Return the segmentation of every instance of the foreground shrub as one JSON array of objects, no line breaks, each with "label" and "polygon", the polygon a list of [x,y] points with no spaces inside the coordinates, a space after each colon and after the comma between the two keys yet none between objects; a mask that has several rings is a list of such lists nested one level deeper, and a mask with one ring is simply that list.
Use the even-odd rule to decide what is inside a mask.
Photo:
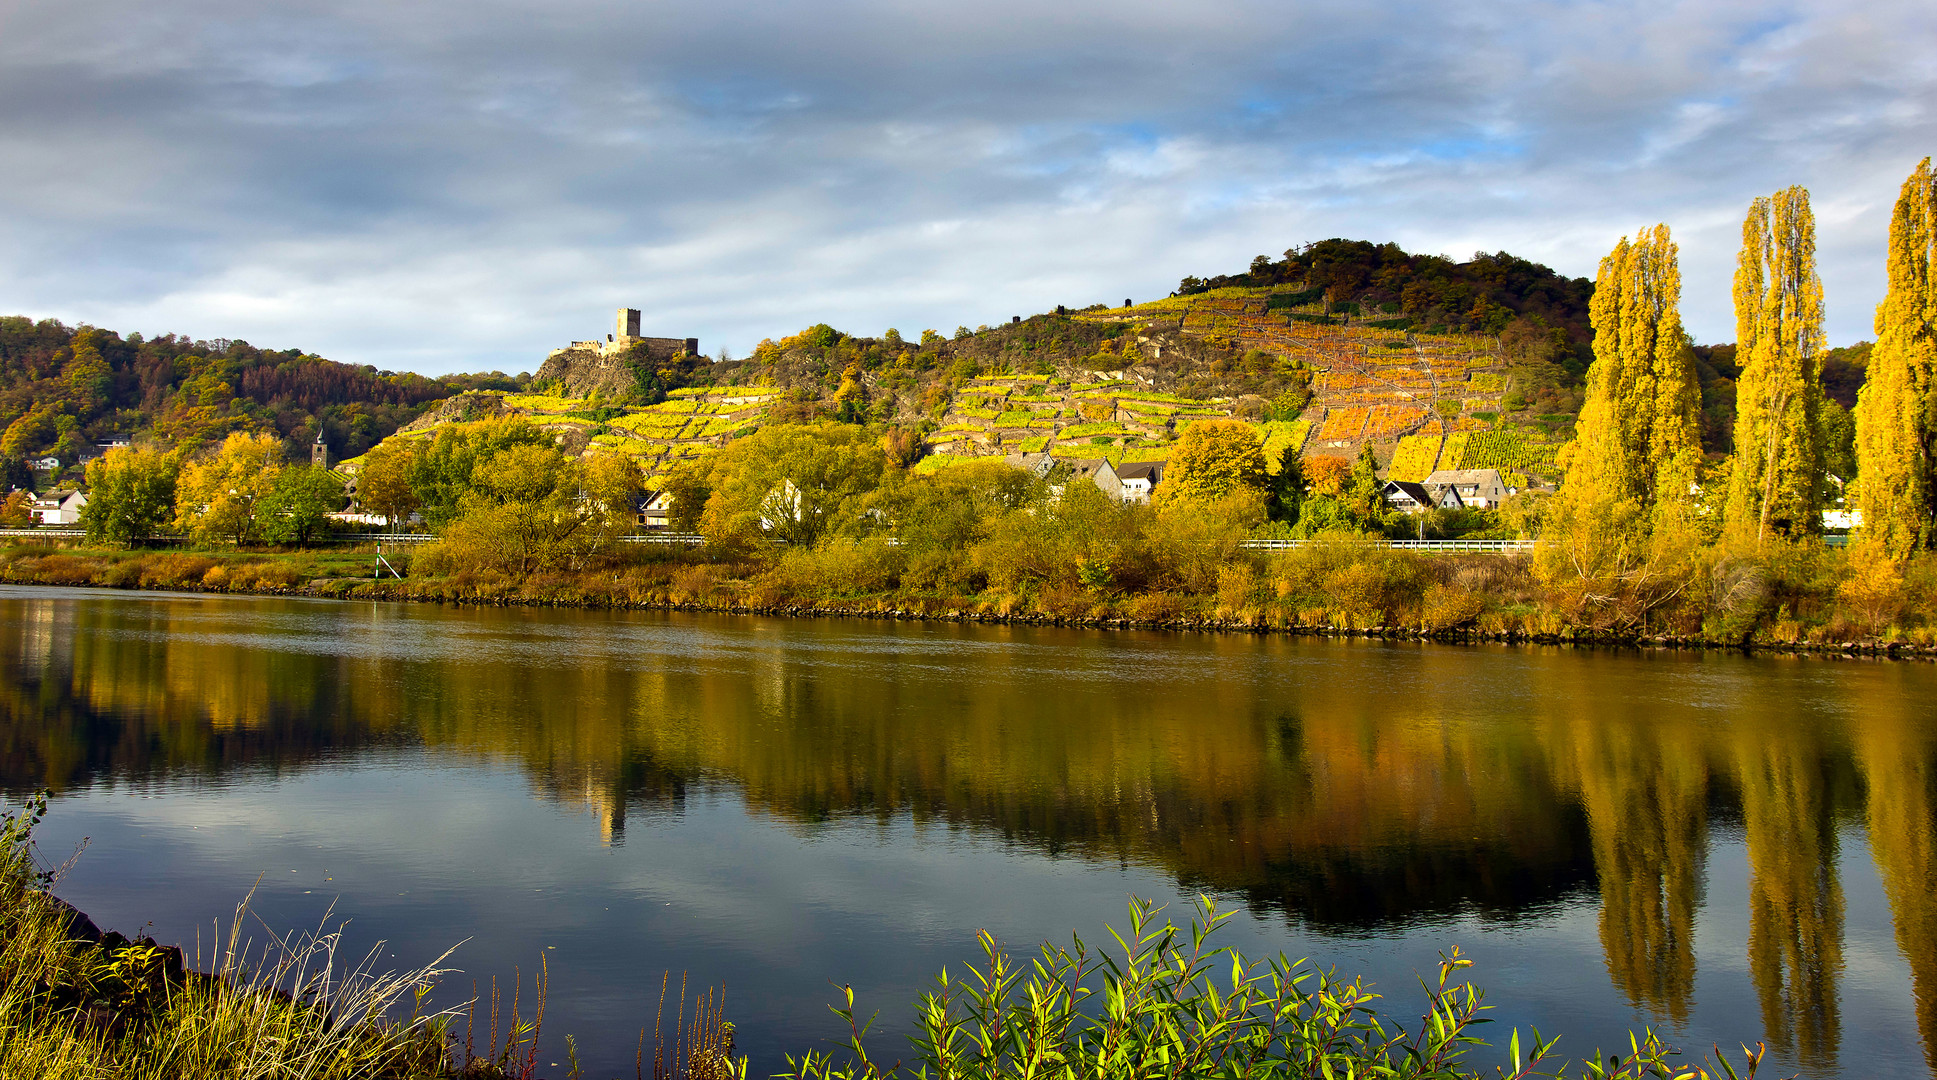
[{"label": "foreground shrub", "polygon": [[30,811],[8,815],[0,825],[0,1076],[84,1078],[129,1076],[375,1078],[449,1076],[445,1014],[387,1019],[396,1005],[420,1000],[440,971],[435,964],[402,975],[376,971],[381,943],[358,963],[340,963],[336,933],[320,933],[256,948],[238,935],[246,911],[239,909],[226,940],[218,945],[210,976],[185,970],[179,951],[109,933],[96,940],[80,927],[86,922],[45,890],[54,875],[37,871],[30,856],[30,831],[46,808],[43,800]]},{"label": "foreground shrub", "polygon": [[[1363,984],[1279,955],[1261,963],[1207,941],[1230,916],[1206,898],[1187,931],[1181,931],[1148,901],[1132,901],[1128,936],[1110,931],[1122,955],[1093,955],[1080,938],[1066,949],[1045,944],[1033,962],[1017,962],[984,930],[978,936],[983,958],[956,981],[945,970],[917,1005],[913,1064],[882,1067],[871,1057],[850,986],[834,1011],[849,1027],[841,1052],[789,1058],[790,1071],[776,1080],[884,1080],[903,1076],[925,1080],[1139,1080],[1158,1077],[1245,1080],[1314,1077],[1375,1077],[1393,1080],[1476,1080],[1483,1072],[1466,1064],[1467,1055],[1490,1046],[1474,1033],[1489,1008],[1474,984],[1453,982],[1454,973],[1472,964],[1456,948],[1442,956],[1436,981],[1422,984],[1428,1009],[1414,1030],[1374,1011],[1380,997]],[[1739,1072],[1718,1052],[1712,1067],[1673,1064],[1674,1052],[1651,1033],[1631,1039],[1627,1055],[1594,1054],[1576,1072],[1548,1071],[1557,1041],[1533,1032],[1525,1047],[1516,1029],[1508,1040],[1509,1066],[1487,1072],[1503,1080],[1570,1075],[1605,1080],[1655,1077],[1694,1080],[1754,1077],[1764,1051],[1746,1051],[1746,1067]]]}]

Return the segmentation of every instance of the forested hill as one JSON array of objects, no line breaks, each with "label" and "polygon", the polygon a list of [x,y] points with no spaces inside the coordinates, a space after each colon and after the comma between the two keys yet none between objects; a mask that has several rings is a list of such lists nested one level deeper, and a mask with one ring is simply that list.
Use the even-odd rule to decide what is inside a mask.
[{"label": "forested hill", "polygon": [[294,349],[266,350],[242,341],[191,341],[172,335],[154,338],[14,316],[0,318],[0,459],[57,456],[65,467],[80,459],[84,448],[116,436],[150,436],[173,446],[215,441],[234,431],[271,432],[289,441],[293,455],[304,455],[320,429],[335,458],[358,455],[421,413],[429,402],[472,388],[519,389],[519,380],[497,373],[433,378],[335,362]]},{"label": "forested hill", "polygon": [[1310,293],[1313,300],[1407,316],[1418,326],[1501,335],[1517,316],[1564,331],[1569,344],[1580,350],[1582,367],[1592,334],[1587,307],[1594,287],[1591,279],[1565,277],[1548,267],[1504,252],[1475,254],[1471,261],[1460,263],[1438,255],[1408,254],[1396,244],[1334,238],[1289,249],[1280,261],[1257,255],[1247,272],[1235,275],[1182,279],[1179,296],[1225,287],[1295,284]]}]

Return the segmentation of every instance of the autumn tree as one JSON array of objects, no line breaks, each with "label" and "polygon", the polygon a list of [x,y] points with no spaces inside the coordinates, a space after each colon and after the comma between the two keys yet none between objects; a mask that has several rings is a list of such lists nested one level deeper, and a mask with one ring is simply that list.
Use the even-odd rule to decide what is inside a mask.
[{"label": "autumn tree", "polygon": [[423,504],[411,483],[423,448],[418,440],[398,438],[387,441],[367,452],[357,479],[357,494],[360,503],[370,511],[382,516],[393,530]]},{"label": "autumn tree", "polygon": [[139,547],[153,536],[174,517],[179,464],[177,457],[149,447],[116,447],[88,464],[86,472],[90,498],[80,517],[90,542]]},{"label": "autumn tree", "polygon": [[763,537],[793,544],[812,544],[859,509],[859,499],[877,488],[887,463],[875,434],[854,425],[827,423],[770,425],[708,457],[703,479],[710,492],[701,525],[709,540],[747,540]]},{"label": "autumn tree", "polygon": [[259,540],[262,532],[257,503],[272,490],[284,466],[283,442],[274,435],[233,433],[211,457],[189,463],[182,471],[176,497],[177,526],[202,539],[225,539],[239,545]]},{"label": "autumn tree", "polygon": [[1698,421],[1700,398],[1693,353],[1678,313],[1680,283],[1676,248],[1664,224],[1622,241],[1601,263],[1590,308],[1595,334],[1586,395],[1575,442],[1562,451],[1563,484],[1547,515],[1534,568],[1583,624],[1627,628],[1642,624],[1650,612],[1680,593],[1690,555],[1701,543],[1691,498],[1701,462]]},{"label": "autumn tree", "polygon": [[1167,501],[1178,500],[1205,505],[1239,493],[1263,494],[1267,486],[1267,471],[1262,442],[1253,426],[1233,419],[1200,420],[1183,430],[1167,462],[1162,489]]},{"label": "autumn tree", "polygon": [[1754,201],[1743,225],[1743,242],[1734,283],[1738,357],[1743,364],[1737,391],[1737,419],[1734,430],[1735,458],[1724,516],[1726,531],[1738,539],[1760,543],[1772,535],[1802,536],[1820,534],[1824,464],[1823,391],[1821,376],[1823,293],[1816,267],[1815,225],[1807,190],[1798,185]]},{"label": "autumn tree", "polygon": [[0,527],[13,528],[23,528],[33,525],[32,513],[35,501],[33,495],[25,490],[16,488],[10,491],[4,501],[0,501]]},{"label": "autumn tree", "polygon": [[441,532],[442,542],[430,559],[457,569],[488,569],[517,576],[547,570],[580,570],[608,551],[617,537],[629,531],[636,520],[634,500],[642,481],[637,465],[620,455],[600,454],[576,462],[550,443],[519,442],[500,448],[478,462],[455,515]]},{"label": "autumn tree", "polygon": [[1858,484],[1857,503],[1863,515],[1864,531],[1892,558],[1902,559],[1913,550],[1933,546],[1932,514],[1937,511],[1937,278],[1932,258],[1937,244],[1937,180],[1926,157],[1904,183],[1893,213],[1888,245],[1886,297],[1875,313],[1876,340],[1855,411]]},{"label": "autumn tree", "polygon": [[112,372],[98,346],[106,335],[92,328],[83,327],[75,335],[70,345],[72,354],[63,367],[62,378],[84,408],[92,409],[107,401],[112,385]]},{"label": "autumn tree", "polygon": [[1564,491],[1570,498],[1627,501],[1652,516],[1685,503],[1699,466],[1699,384],[1678,309],[1680,286],[1677,248],[1664,224],[1620,242],[1600,264],[1590,312],[1595,332],[1586,399],[1566,469]]},{"label": "autumn tree", "polygon": [[477,466],[504,450],[519,446],[554,447],[554,437],[520,416],[441,426],[427,446],[412,459],[410,485],[426,520],[434,530],[441,530],[465,510],[462,499],[472,490],[479,475]]},{"label": "autumn tree", "polygon": [[258,504],[257,515],[263,536],[272,542],[306,547],[314,538],[328,528],[330,514],[341,510],[347,501],[343,483],[328,470],[306,465],[282,470],[271,487]]}]

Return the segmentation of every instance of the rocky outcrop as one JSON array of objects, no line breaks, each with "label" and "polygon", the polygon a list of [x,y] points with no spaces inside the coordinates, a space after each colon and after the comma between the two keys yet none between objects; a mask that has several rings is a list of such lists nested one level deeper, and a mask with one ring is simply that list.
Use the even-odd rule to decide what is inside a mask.
[{"label": "rocky outcrop", "polygon": [[536,373],[535,380],[541,385],[556,379],[568,396],[587,397],[596,392],[607,399],[638,388],[640,370],[654,371],[660,368],[677,365],[681,359],[697,352],[696,343],[690,339],[635,337],[618,343],[620,347],[601,347],[596,343],[581,343],[553,352]]},{"label": "rocky outcrop", "polygon": [[459,394],[436,403],[421,416],[399,429],[400,433],[428,430],[444,423],[473,421],[493,418],[508,413],[502,394],[485,391]]}]

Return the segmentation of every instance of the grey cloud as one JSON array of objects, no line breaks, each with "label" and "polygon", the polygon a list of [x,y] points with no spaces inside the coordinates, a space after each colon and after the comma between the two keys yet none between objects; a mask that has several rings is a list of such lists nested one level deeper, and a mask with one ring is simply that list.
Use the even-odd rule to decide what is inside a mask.
[{"label": "grey cloud", "polygon": [[860,333],[980,324],[1058,304],[1162,295],[1184,274],[1225,272],[1303,240],[1353,235],[1458,255],[1504,248],[1585,275],[1620,234],[1666,219],[1683,242],[1688,322],[1704,341],[1732,337],[1728,282],[1741,212],[1751,197],[1794,182],[1812,186],[1819,209],[1833,341],[1865,337],[1882,282],[1882,236],[1898,182],[1934,144],[1937,17],[1920,4],[1463,4],[917,4],[870,0],[816,4],[292,3],[269,8],[223,0],[159,4],[15,4],[0,25],[0,308],[134,330],[236,336],[399,369],[532,368],[550,345],[595,331],[619,303],[644,306],[654,327],[745,352],[756,340],[823,319]]}]

